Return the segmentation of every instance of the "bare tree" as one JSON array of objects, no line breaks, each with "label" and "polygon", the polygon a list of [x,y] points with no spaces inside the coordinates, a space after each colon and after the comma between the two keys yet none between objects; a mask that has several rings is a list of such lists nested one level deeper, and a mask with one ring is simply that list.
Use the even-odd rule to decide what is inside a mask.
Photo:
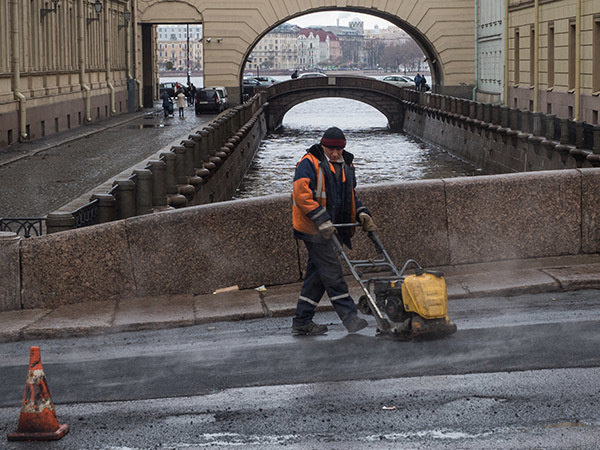
[{"label": "bare tree", "polygon": [[425,58],[422,51],[413,40],[385,47],[382,53],[381,60],[381,65],[387,69],[398,70],[401,66],[411,70],[418,69],[421,61]]}]

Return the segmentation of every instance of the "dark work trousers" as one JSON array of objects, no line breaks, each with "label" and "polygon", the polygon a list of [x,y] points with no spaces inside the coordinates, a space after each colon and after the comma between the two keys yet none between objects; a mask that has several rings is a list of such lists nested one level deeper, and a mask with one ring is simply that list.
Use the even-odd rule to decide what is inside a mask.
[{"label": "dark work trousers", "polygon": [[342,268],[332,241],[328,240],[325,244],[304,241],[309,255],[304,281],[298,301],[296,313],[293,319],[293,326],[302,326],[311,322],[317,305],[326,291],[332,304],[343,323],[356,316],[357,312],[353,299],[349,296],[347,284],[343,277]]}]

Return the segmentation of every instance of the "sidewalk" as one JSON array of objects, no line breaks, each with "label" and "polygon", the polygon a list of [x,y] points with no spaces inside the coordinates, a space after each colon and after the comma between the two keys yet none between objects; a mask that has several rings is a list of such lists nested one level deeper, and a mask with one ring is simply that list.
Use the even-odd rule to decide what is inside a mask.
[{"label": "sidewalk", "polygon": [[68,130],[57,133],[31,141],[16,143],[0,150],[0,167],[34,155],[41,151],[43,151],[80,139],[88,137],[92,135],[137,119],[143,118],[146,114],[150,114],[153,110],[143,110],[136,112],[122,114]]},{"label": "sidewalk", "polygon": [[64,207],[77,199],[83,199],[83,204],[88,203],[91,193],[98,187],[124,172],[128,178],[131,174],[128,170],[160,152],[169,150],[172,145],[177,145],[195,129],[203,126],[215,117],[214,115],[195,115],[193,107],[187,107],[185,118],[165,118],[161,107],[157,103],[154,108],[147,108],[142,111],[115,116],[28,142],[17,143],[0,150],[0,217],[40,217]]},{"label": "sidewalk", "polygon": [[[225,289],[213,294],[198,295],[186,294],[139,298],[126,298],[113,301],[66,305],[53,309],[37,309],[0,312],[0,342],[92,335],[152,329],[159,329],[207,324],[214,322],[244,320],[280,316],[293,316],[301,283],[268,287],[261,297],[256,289],[239,290],[235,288]],[[587,289],[600,289],[600,255],[580,255],[526,260],[518,260],[435,268],[445,272],[452,313],[452,299],[518,295],[522,294]],[[353,298],[357,300],[363,292],[354,279],[347,278]],[[332,310],[329,300],[323,299],[318,311]]]}]

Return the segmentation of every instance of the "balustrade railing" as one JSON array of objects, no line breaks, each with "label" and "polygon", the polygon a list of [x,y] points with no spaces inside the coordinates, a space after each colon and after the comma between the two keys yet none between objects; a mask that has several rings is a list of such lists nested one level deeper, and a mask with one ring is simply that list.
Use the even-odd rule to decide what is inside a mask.
[{"label": "balustrade railing", "polygon": [[99,201],[100,200],[96,199],[72,212],[75,219],[75,228],[78,228],[98,224],[98,209]]},{"label": "balustrade railing", "polygon": [[4,231],[13,232],[20,236],[27,238],[34,236],[39,236],[43,235],[45,218],[0,218],[0,231]]}]

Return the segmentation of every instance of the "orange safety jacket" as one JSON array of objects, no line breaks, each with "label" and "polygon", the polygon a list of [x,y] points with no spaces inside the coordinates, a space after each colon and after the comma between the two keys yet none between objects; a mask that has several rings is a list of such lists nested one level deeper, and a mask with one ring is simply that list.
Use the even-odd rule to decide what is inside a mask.
[{"label": "orange safety jacket", "polygon": [[[341,175],[336,176],[334,164],[327,159],[320,145],[313,145],[296,166],[293,191],[293,205],[292,209],[294,236],[299,239],[315,242],[325,242],[318,230],[319,225],[330,219],[334,224],[345,223],[356,223],[359,213],[363,212],[370,213],[358,199],[355,192],[356,180],[352,154],[346,151],[342,152],[343,162]],[[344,228],[338,228],[338,236],[343,243],[351,248],[351,236],[354,229]]]}]

